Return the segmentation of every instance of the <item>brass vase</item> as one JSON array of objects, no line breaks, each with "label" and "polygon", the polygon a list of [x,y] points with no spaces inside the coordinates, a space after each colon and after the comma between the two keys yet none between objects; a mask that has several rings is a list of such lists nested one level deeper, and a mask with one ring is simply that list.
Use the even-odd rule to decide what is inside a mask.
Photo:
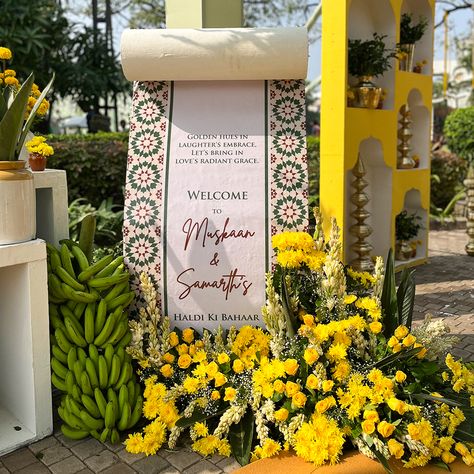
[{"label": "brass vase", "polygon": [[413,72],[413,64],[414,60],[415,44],[401,44],[399,47],[402,54],[403,52],[403,57],[399,61],[399,69],[402,71]]},{"label": "brass vase", "polygon": [[376,86],[372,81],[372,76],[361,76],[358,83],[354,88],[356,95],[357,106],[363,108],[375,109],[378,107],[382,92],[382,88]]},{"label": "brass vase", "polygon": [[398,153],[397,164],[397,169],[410,169],[414,168],[416,164],[411,155],[411,139],[412,135],[411,126],[412,120],[410,111],[407,104],[406,104],[401,107],[400,112],[399,126],[397,134],[399,142],[397,149]]}]

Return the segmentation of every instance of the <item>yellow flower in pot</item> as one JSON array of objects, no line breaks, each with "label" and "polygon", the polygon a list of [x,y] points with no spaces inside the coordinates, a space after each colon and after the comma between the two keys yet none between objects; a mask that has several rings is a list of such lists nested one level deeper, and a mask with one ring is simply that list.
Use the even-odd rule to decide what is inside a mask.
[{"label": "yellow flower in pot", "polygon": [[27,149],[30,154],[29,159],[30,168],[34,171],[44,171],[46,165],[47,157],[54,154],[54,150],[52,146],[46,143],[46,138],[42,136],[36,136],[25,144]]}]

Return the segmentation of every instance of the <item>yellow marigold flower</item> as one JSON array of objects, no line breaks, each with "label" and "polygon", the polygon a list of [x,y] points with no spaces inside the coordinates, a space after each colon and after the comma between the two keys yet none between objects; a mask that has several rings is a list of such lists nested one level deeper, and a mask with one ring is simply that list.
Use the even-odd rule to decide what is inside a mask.
[{"label": "yellow marigold flower", "polygon": [[189,347],[185,344],[180,344],[177,348],[178,354],[180,355],[187,354],[189,351]]},{"label": "yellow marigold flower", "polygon": [[236,389],[235,389],[232,387],[227,387],[226,389],[225,387],[224,401],[231,401],[235,400],[237,393]]},{"label": "yellow marigold flower", "polygon": [[395,378],[396,382],[401,383],[403,383],[406,379],[407,378],[406,374],[402,371],[398,370],[395,375]]},{"label": "yellow marigold flower", "polygon": [[334,382],[331,380],[324,380],[322,384],[322,388],[323,392],[326,392],[331,391],[334,386]]},{"label": "yellow marigold flower", "polygon": [[299,365],[296,359],[285,359],[284,364],[285,372],[289,375],[295,375],[298,369]]},{"label": "yellow marigold flower", "polygon": [[9,76],[4,78],[4,81],[6,85],[14,86],[18,86],[19,85],[19,81],[15,77]]},{"label": "yellow marigold flower", "polygon": [[312,365],[319,359],[319,355],[318,351],[314,348],[307,348],[304,353],[304,358],[306,362],[308,365]]},{"label": "yellow marigold flower", "polygon": [[209,363],[206,368],[207,375],[212,378],[213,377],[219,372],[219,367],[217,363],[213,361]]},{"label": "yellow marigold flower", "polygon": [[399,325],[394,332],[395,337],[399,338],[397,339],[402,339],[406,337],[409,333],[409,329],[405,326],[403,325]]},{"label": "yellow marigold flower", "polygon": [[447,464],[449,464],[455,461],[456,457],[456,456],[448,451],[444,451],[441,455],[441,460]]},{"label": "yellow marigold flower", "polygon": [[312,327],[314,324],[314,316],[309,314],[305,314],[303,317],[303,321],[306,326]]},{"label": "yellow marigold flower", "polygon": [[12,58],[12,54],[11,50],[5,47],[0,47],[0,59],[5,60],[9,60]]},{"label": "yellow marigold flower", "polygon": [[379,422],[379,416],[377,411],[373,410],[364,410],[364,411],[363,415],[364,419],[370,420],[375,422]]},{"label": "yellow marigold flower", "polygon": [[351,367],[349,363],[345,360],[342,360],[337,363],[332,373],[333,373],[333,378],[337,381],[341,381],[347,378],[349,375],[351,371]]},{"label": "yellow marigold flower", "polygon": [[193,425],[193,429],[197,436],[202,437],[204,437],[208,435],[208,428],[206,424],[201,422],[197,422]]},{"label": "yellow marigold flower", "polygon": [[4,73],[5,78],[7,76],[16,77],[16,71],[15,71],[11,69],[6,69]]},{"label": "yellow marigold flower", "polygon": [[168,339],[171,346],[174,347],[179,344],[179,339],[176,333],[174,331],[170,333]]},{"label": "yellow marigold flower", "polygon": [[413,345],[416,341],[416,337],[411,334],[407,335],[402,341],[402,343],[405,347],[409,347]]},{"label": "yellow marigold flower", "polygon": [[199,380],[189,376],[184,380],[183,384],[183,388],[189,393],[194,393],[198,390],[199,386]]},{"label": "yellow marigold flower", "polygon": [[395,429],[395,425],[385,421],[381,421],[377,426],[377,431],[384,437],[390,437]]},{"label": "yellow marigold flower", "polygon": [[281,445],[277,442],[271,439],[272,438],[267,438],[264,442],[262,446],[261,453],[260,455],[262,459],[268,458],[273,456],[277,454],[281,449]]},{"label": "yellow marigold flower", "polygon": [[357,299],[357,296],[353,294],[349,294],[351,295],[345,295],[344,300],[344,304],[347,305],[354,303]]},{"label": "yellow marigold flower", "polygon": [[368,435],[372,434],[375,430],[375,425],[374,421],[366,419],[362,422],[361,427],[364,433],[368,434]]},{"label": "yellow marigold flower", "polygon": [[305,394],[301,392],[297,392],[292,398],[292,404],[294,407],[301,408],[305,406],[307,399],[306,395],[303,395]]},{"label": "yellow marigold flower", "polygon": [[124,444],[127,451],[133,454],[138,454],[142,453],[143,437],[141,433],[135,433],[133,434],[129,434],[128,438],[124,441]]},{"label": "yellow marigold flower", "polygon": [[223,364],[227,363],[230,359],[228,355],[229,354],[223,353],[219,353],[218,356],[218,362],[219,364]]},{"label": "yellow marigold flower", "polygon": [[172,354],[168,352],[167,353],[163,355],[163,359],[166,363],[171,364],[174,362],[175,358],[176,357]]},{"label": "yellow marigold flower", "polygon": [[462,379],[458,379],[453,385],[452,387],[454,391],[458,393],[463,389],[465,385],[465,381]]},{"label": "yellow marigold flower", "polygon": [[314,374],[310,374],[307,379],[306,382],[306,387],[307,387],[314,390],[319,388],[319,379]]},{"label": "yellow marigold flower", "polygon": [[406,403],[394,397],[391,398],[386,401],[391,410],[396,412],[402,415],[407,411],[407,407]]},{"label": "yellow marigold flower", "polygon": [[182,369],[187,369],[190,365],[192,362],[192,358],[187,354],[183,354],[179,356],[178,361],[178,366]]},{"label": "yellow marigold flower", "polygon": [[285,421],[288,417],[289,416],[289,412],[288,410],[284,408],[280,408],[280,409],[274,412],[274,416],[276,420],[281,422]]},{"label": "yellow marigold flower", "polygon": [[394,336],[391,336],[387,342],[388,347],[392,348],[399,343],[398,339]]},{"label": "yellow marigold flower", "polygon": [[172,376],[173,374],[173,368],[168,364],[164,364],[160,369],[161,374],[165,377],[168,378]]},{"label": "yellow marigold flower", "polygon": [[237,373],[237,374],[242,372],[245,368],[245,367],[243,363],[240,359],[235,359],[232,366],[234,372]]},{"label": "yellow marigold flower", "polygon": [[272,397],[274,393],[274,389],[272,384],[267,382],[263,384],[262,389],[262,393],[263,397],[267,398],[271,398]]},{"label": "yellow marigold flower", "polygon": [[282,380],[278,379],[273,382],[273,387],[275,392],[280,393],[280,394],[284,392],[286,387],[284,382]]},{"label": "yellow marigold flower", "polygon": [[214,376],[215,387],[219,387],[223,385],[227,382],[227,377],[223,374],[220,372],[219,372]]},{"label": "yellow marigold flower", "polygon": [[389,450],[391,455],[392,455],[397,459],[401,459],[404,454],[404,445],[396,440],[394,439],[389,439],[387,443],[387,446]]},{"label": "yellow marigold flower", "polygon": [[231,448],[229,442],[225,439],[220,439],[217,444],[217,448],[219,455],[229,457],[231,453]]},{"label": "yellow marigold flower", "polygon": [[345,359],[347,355],[347,348],[344,344],[336,343],[330,346],[328,351],[327,354],[328,359],[333,362],[338,361],[342,359]]},{"label": "yellow marigold flower", "polygon": [[322,414],[332,407],[335,406],[336,402],[334,398],[334,397],[331,396],[317,402],[315,408],[316,412],[320,414]]},{"label": "yellow marigold flower", "polygon": [[187,328],[182,331],[182,340],[188,344],[190,344],[194,339],[194,330],[190,328]]},{"label": "yellow marigold flower", "polygon": [[296,383],[289,381],[287,383],[286,381],[286,386],[285,390],[286,396],[290,398],[297,393],[300,389],[300,385]]},{"label": "yellow marigold flower", "polygon": [[351,339],[345,332],[341,331],[336,331],[333,337],[334,343],[339,344],[341,344],[348,347],[350,346],[352,341]]},{"label": "yellow marigold flower", "polygon": [[211,399],[215,401],[220,399],[220,394],[218,390],[213,390],[211,393]]},{"label": "yellow marigold flower", "polygon": [[212,435],[207,436],[202,438],[194,442],[192,446],[193,450],[204,456],[208,456],[214,454],[218,448],[220,440],[216,436]]},{"label": "yellow marigold flower", "polygon": [[369,327],[370,331],[374,334],[377,334],[381,332],[382,328],[382,324],[378,321],[374,321],[374,322],[369,323]]},{"label": "yellow marigold flower", "polygon": [[314,241],[312,237],[308,233],[304,232],[292,232],[288,231],[276,235],[272,237],[272,247],[281,251],[287,250],[288,248],[303,250],[308,252],[314,249]]}]

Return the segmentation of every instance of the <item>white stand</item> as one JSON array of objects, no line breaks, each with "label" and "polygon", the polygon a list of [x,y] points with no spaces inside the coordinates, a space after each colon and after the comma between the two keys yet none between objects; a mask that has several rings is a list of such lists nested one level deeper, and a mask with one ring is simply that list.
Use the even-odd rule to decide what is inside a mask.
[{"label": "white stand", "polygon": [[68,215],[68,200],[66,172],[63,170],[47,169],[40,172],[33,172],[36,192],[36,209],[37,237],[57,246],[60,240],[69,238]]},{"label": "white stand", "polygon": [[39,239],[24,243],[0,246],[0,456],[53,433],[50,373],[50,359],[46,252],[45,243]]}]

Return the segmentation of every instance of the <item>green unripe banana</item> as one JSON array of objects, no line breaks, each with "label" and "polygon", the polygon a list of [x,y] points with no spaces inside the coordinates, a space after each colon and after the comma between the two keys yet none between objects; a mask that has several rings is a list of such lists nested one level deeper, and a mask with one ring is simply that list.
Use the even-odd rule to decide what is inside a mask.
[{"label": "green unripe banana", "polygon": [[63,364],[67,364],[67,354],[64,353],[57,344],[53,344],[52,347],[52,355],[57,359]]},{"label": "green unripe banana", "polygon": [[99,386],[99,381],[95,367],[94,363],[91,358],[87,358],[85,364],[86,371],[89,377],[90,383],[93,389],[94,389]]},{"label": "green unripe banana", "polygon": [[95,418],[100,419],[98,418],[103,418],[99,409],[96,403],[93,398],[85,394],[83,394],[81,398],[83,404],[86,409],[90,414],[92,416]]},{"label": "green unripe banana", "polygon": [[115,426],[115,417],[116,419],[115,410],[115,406],[113,402],[109,401],[107,404],[106,408],[105,417],[105,427],[111,429]]},{"label": "green unripe banana", "polygon": [[52,356],[51,361],[51,367],[53,371],[56,375],[62,379],[65,379],[68,372],[68,370],[59,360]]},{"label": "green unripe banana", "polygon": [[70,252],[68,247],[66,244],[62,244],[60,250],[60,256],[62,265],[63,266],[58,268],[64,268],[71,277],[75,279],[76,277],[72,264]]},{"label": "green unripe banana", "polygon": [[114,275],[106,277],[90,279],[88,282],[88,285],[90,288],[105,289],[128,280],[130,276],[128,272],[125,272],[118,275]]},{"label": "green unripe banana", "polygon": [[80,440],[86,438],[89,434],[87,430],[81,430],[73,428],[65,423],[63,423],[60,428],[62,432],[65,437],[74,440]]},{"label": "green unripe banana", "polygon": [[118,266],[122,264],[124,259],[123,256],[119,256],[113,260],[104,268],[95,275],[97,278],[101,278],[106,277],[112,275],[115,270]]},{"label": "green unripe banana", "polygon": [[90,265],[88,260],[86,256],[79,246],[75,245],[71,247],[71,251],[75,258],[77,262],[81,272],[82,272],[88,269]]},{"label": "green unripe banana", "polygon": [[107,255],[94,264],[89,266],[88,268],[84,270],[78,275],[78,279],[80,282],[84,282],[92,278],[95,274],[99,272],[104,268],[110,263],[114,260],[112,255]]},{"label": "green unripe banana", "polygon": [[95,388],[94,393],[94,397],[102,418],[104,418],[106,414],[107,401],[102,392],[99,388]]},{"label": "green unripe banana", "polygon": [[58,267],[55,272],[58,277],[65,283],[71,287],[76,290],[81,291],[85,290],[85,286],[77,281],[74,277],[70,275],[68,271],[61,267]]},{"label": "green unripe banana", "polygon": [[85,309],[84,322],[84,335],[86,340],[90,345],[94,341],[95,335],[95,331],[94,327],[95,323],[95,303],[89,303]]}]

